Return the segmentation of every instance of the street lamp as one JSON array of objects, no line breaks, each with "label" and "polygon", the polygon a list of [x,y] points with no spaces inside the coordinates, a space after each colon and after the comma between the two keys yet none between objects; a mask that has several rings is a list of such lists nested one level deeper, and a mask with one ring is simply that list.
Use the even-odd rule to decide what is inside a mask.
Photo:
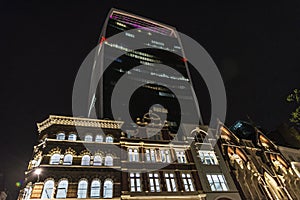
[{"label": "street lamp", "polygon": [[39,175],[41,174],[42,170],[43,169],[37,168],[34,173],[38,176],[37,182],[39,182]]}]

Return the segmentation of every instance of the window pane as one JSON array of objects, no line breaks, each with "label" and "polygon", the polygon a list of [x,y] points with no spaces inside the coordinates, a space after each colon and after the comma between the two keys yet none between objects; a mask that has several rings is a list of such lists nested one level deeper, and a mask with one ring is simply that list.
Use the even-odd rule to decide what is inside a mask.
[{"label": "window pane", "polygon": [[93,138],[91,135],[86,135],[84,140],[90,142],[92,142]]},{"label": "window pane", "polygon": [[54,184],[54,181],[53,180],[49,180],[45,182],[43,189],[42,196],[41,198],[44,199],[50,199],[52,196]]},{"label": "window pane", "polygon": [[83,180],[79,182],[78,186],[77,197],[80,198],[86,198],[87,196],[87,185],[88,187],[87,181]]},{"label": "window pane", "polygon": [[90,156],[88,155],[84,155],[82,158],[81,165],[88,166],[90,165]]},{"label": "window pane", "polygon": [[96,135],[95,141],[98,142],[103,142],[103,136],[101,135]]},{"label": "window pane", "polygon": [[67,194],[68,185],[68,181],[66,180],[62,180],[64,181],[60,181],[58,185],[57,190],[56,198],[66,198]]},{"label": "window pane", "polygon": [[76,141],[77,137],[75,134],[70,134],[68,138],[69,141]]},{"label": "window pane", "polygon": [[106,180],[104,183],[104,192],[103,197],[106,198],[112,198],[113,196],[113,185],[112,181]]},{"label": "window pane", "polygon": [[100,155],[96,155],[94,158],[94,162],[93,165],[97,166],[101,166],[102,164],[102,157]]},{"label": "window pane", "polygon": [[60,154],[54,154],[51,156],[50,163],[51,164],[59,164],[60,160],[60,156],[61,158]]},{"label": "window pane", "polygon": [[167,191],[169,192],[173,191],[171,189],[170,180],[168,179],[166,179]]},{"label": "window pane", "polygon": [[66,165],[72,165],[73,156],[71,154],[67,154],[64,158],[64,160],[63,164]]}]

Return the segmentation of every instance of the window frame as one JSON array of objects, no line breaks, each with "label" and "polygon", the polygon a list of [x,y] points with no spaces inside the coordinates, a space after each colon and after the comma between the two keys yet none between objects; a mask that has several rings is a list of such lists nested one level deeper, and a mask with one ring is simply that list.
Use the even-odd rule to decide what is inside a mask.
[{"label": "window frame", "polygon": [[[41,196],[41,199],[47,199],[51,199],[53,195],[54,191],[54,187],[55,183],[53,179],[49,179],[45,181],[44,184]],[[52,189],[51,187],[49,188],[44,188],[46,187],[48,182],[51,182],[52,184]],[[50,189],[51,191],[50,197],[48,197],[47,191],[45,190],[47,190]],[[44,195],[46,194],[47,195],[46,198],[45,197]]]},{"label": "window frame", "polygon": [[59,132],[58,134],[57,132],[56,139],[59,140],[65,140],[65,136],[66,136],[64,132]]},{"label": "window frame", "polygon": [[[57,189],[56,192],[56,197],[54,197],[59,199],[61,198],[65,199],[67,197],[68,187],[68,180],[66,179],[61,179],[58,183]],[[60,195],[60,191],[61,189],[65,189],[65,194],[61,196],[58,195]],[[66,184],[62,186],[64,186],[65,187],[60,186],[60,184],[64,183],[62,182],[66,182]]]},{"label": "window frame", "polygon": [[176,159],[178,163],[188,163],[187,160],[187,159],[186,155],[185,150],[175,150],[176,154],[175,152],[176,156]]},{"label": "window frame", "polygon": [[105,139],[105,142],[108,143],[113,143],[114,141],[114,139],[112,135],[107,135]]},{"label": "window frame", "polygon": [[87,142],[93,142],[93,136],[91,134],[87,134],[86,136],[85,134],[84,141]]},{"label": "window frame", "polygon": [[[209,184],[211,191],[218,191],[216,192],[225,191],[229,191],[229,188],[225,177],[224,174],[220,173],[208,173],[207,175],[206,173],[207,180]],[[218,182],[214,182],[217,180],[218,180]],[[221,179],[219,178],[222,177]],[[219,184],[219,188],[218,186]],[[220,188],[222,189],[219,189]]]},{"label": "window frame", "polygon": [[[90,194],[90,198],[100,198],[101,196],[101,181],[98,179],[93,179],[91,183]],[[99,183],[99,188],[97,184],[97,187],[93,186],[93,182],[94,184],[95,182]],[[96,196],[92,195],[95,193],[99,194]]]},{"label": "window frame", "polygon": [[[103,157],[102,156],[97,154],[97,155],[94,156],[93,162],[93,166],[102,166],[103,164]],[[100,158],[99,161],[95,162],[96,159],[94,158]],[[95,164],[95,163],[99,163],[100,164]]]},{"label": "window frame", "polygon": [[205,151],[199,150],[198,153],[199,156],[202,164],[209,165],[218,165],[219,163],[217,159],[216,155],[214,151]]},{"label": "window frame", "polygon": [[76,141],[77,139],[77,135],[74,133],[72,133],[68,135],[68,141]]},{"label": "window frame", "polygon": [[[63,165],[72,165],[73,159],[73,155],[71,154],[66,154],[64,157],[63,161]],[[66,158],[69,158],[67,157],[71,157],[71,160],[68,162],[66,162]]]},{"label": "window frame", "polygon": [[[60,163],[61,158],[61,154],[57,153],[53,153],[55,154],[51,155],[49,163],[51,165],[59,165]],[[55,155],[56,157],[57,155],[57,157],[58,158],[53,161]],[[58,162],[53,162],[56,161]]]},{"label": "window frame", "polygon": [[150,172],[152,173],[148,173],[149,183],[149,191],[154,193],[155,192],[161,192],[161,188],[160,177],[158,172]]},{"label": "window frame", "polygon": [[95,137],[95,142],[99,142],[99,143],[103,142],[104,138],[103,135],[99,134],[98,133]]},{"label": "window frame", "polygon": [[195,185],[193,181],[193,178],[191,174],[192,173],[186,172],[182,173],[181,172],[181,177],[182,179],[185,192],[194,192],[195,190]]},{"label": "window frame", "polygon": [[[107,179],[104,181],[103,188],[103,198],[113,198],[113,181],[111,179]],[[111,183],[111,189],[106,187],[106,183],[110,183],[109,182]],[[111,190],[110,196],[106,196],[107,194],[106,193],[108,189]]]},{"label": "window frame", "polygon": [[[79,181],[78,184],[77,193],[77,197],[78,199],[87,198],[88,188],[88,181],[84,179],[83,179]],[[84,187],[80,188],[81,183],[86,183],[86,187]],[[83,196],[79,196],[79,194],[82,195],[83,193]],[[82,193],[82,194],[79,193],[83,192]]]},{"label": "window frame", "polygon": [[[113,166],[113,160],[114,160],[112,155],[107,155],[106,154],[105,159],[104,165],[107,166]],[[107,159],[111,158],[111,163],[110,160]]]},{"label": "window frame", "polygon": [[167,191],[168,192],[177,192],[178,190],[178,188],[176,182],[176,177],[175,173],[171,172],[165,172],[164,175],[166,185]]},{"label": "window frame", "polygon": [[[86,154],[87,155],[83,155],[81,159],[81,166],[90,166],[91,156]],[[90,158],[87,160],[88,159],[85,160],[84,158]]]},{"label": "window frame", "polygon": [[129,180],[130,186],[130,192],[142,192],[141,179],[141,174],[138,172],[130,172],[129,175],[130,182]]}]

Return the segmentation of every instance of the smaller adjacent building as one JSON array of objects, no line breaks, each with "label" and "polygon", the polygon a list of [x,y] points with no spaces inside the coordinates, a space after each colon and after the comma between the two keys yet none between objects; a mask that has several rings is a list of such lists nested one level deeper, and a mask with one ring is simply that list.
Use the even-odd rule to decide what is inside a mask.
[{"label": "smaller adjacent building", "polygon": [[291,200],[300,199],[300,191],[299,166],[296,154],[300,155],[298,150],[277,146],[270,140],[266,136],[262,131],[248,123],[242,121],[238,121],[229,130],[225,125],[220,123],[219,132],[221,137],[219,141],[219,145],[220,147],[228,168],[243,199],[289,199]]}]

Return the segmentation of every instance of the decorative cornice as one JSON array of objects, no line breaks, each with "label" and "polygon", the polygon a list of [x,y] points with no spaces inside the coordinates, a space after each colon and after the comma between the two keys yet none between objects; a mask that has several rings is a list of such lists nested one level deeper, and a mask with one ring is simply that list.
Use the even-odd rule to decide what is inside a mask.
[{"label": "decorative cornice", "polygon": [[37,123],[37,125],[39,133],[51,126],[54,125],[66,125],[73,126],[92,127],[100,128],[115,129],[121,129],[122,126],[124,122],[120,121],[106,120],[93,119],[87,118],[69,117],[63,116],[50,115],[49,118],[40,123]]}]

